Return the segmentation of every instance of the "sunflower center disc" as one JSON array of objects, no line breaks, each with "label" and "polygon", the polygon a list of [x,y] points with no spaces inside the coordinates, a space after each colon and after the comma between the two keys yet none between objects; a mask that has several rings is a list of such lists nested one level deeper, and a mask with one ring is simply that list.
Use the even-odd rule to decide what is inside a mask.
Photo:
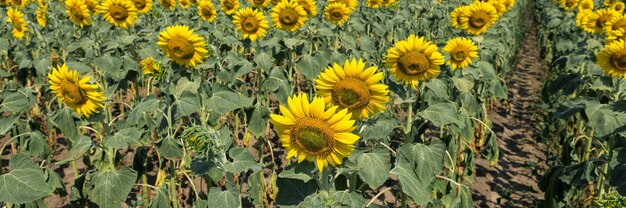
[{"label": "sunflower center disc", "polygon": [[138,10],[144,9],[146,5],[146,1],[144,0],[136,0],[133,2],[135,6]]},{"label": "sunflower center disc", "polygon": [[83,14],[80,11],[79,12],[77,8],[74,8],[70,9],[70,11],[73,17],[74,15],[75,19],[80,20],[78,21],[82,21],[84,18]]},{"label": "sunflower center disc", "polygon": [[258,5],[262,5],[264,2],[264,0],[253,0],[254,4]]},{"label": "sunflower center disc", "polygon": [[474,13],[469,17],[469,24],[474,28],[481,28],[485,26],[487,24],[490,17],[490,15],[484,11],[478,11]]},{"label": "sunflower center disc", "polygon": [[291,8],[286,8],[282,10],[279,15],[279,20],[283,25],[292,26],[296,25],[298,22],[298,16],[299,18],[298,12]]},{"label": "sunflower center disc", "polygon": [[430,65],[429,61],[426,56],[422,53],[417,51],[412,51],[402,56],[398,61],[398,67],[405,73],[409,75],[415,75],[420,74],[425,72],[429,69]]},{"label": "sunflower center disc", "polygon": [[343,18],[343,14],[339,9],[335,9],[331,11],[330,12],[331,15],[330,15],[333,20],[341,20]]},{"label": "sunflower center disc", "polygon": [[566,3],[566,7],[571,7],[576,6],[574,5],[578,2],[571,0],[567,0]]},{"label": "sunflower center disc", "polygon": [[194,57],[195,50],[192,44],[187,40],[183,38],[172,38],[168,43],[168,48],[170,52],[174,57],[174,58],[188,60]]},{"label": "sunflower center disc", "polygon": [[61,82],[61,86],[62,94],[64,99],[63,100],[73,105],[77,105],[84,104],[87,100],[87,96],[85,92],[79,87],[77,83],[70,82],[70,81],[65,80]]},{"label": "sunflower center disc", "polygon": [[608,15],[605,15],[601,16],[597,19],[595,23],[596,23],[595,26],[599,28],[604,28],[605,23],[609,20],[609,16]]},{"label": "sunflower center disc", "polygon": [[109,9],[109,13],[112,17],[114,19],[117,21],[122,21],[126,20],[129,15],[128,16],[128,12],[126,8],[120,5],[111,5]]},{"label": "sunflower center disc", "polygon": [[306,152],[310,154],[316,155],[325,153],[332,150],[334,146],[333,131],[330,127],[319,119],[311,118],[306,117],[299,120],[292,126],[290,135],[293,143],[300,148]]},{"label": "sunflower center disc", "polygon": [[363,107],[367,105],[371,99],[371,95],[369,90],[367,86],[363,81],[357,79],[349,78],[343,80],[336,84],[332,92],[332,99],[342,107],[350,109],[355,109]]},{"label": "sunflower center disc", "polygon": [[459,51],[455,53],[452,57],[453,60],[457,62],[459,62],[464,61],[466,57],[466,53],[463,51]]},{"label": "sunflower center disc", "polygon": [[251,33],[255,33],[259,28],[259,21],[254,17],[246,17],[242,20],[241,24],[242,28],[245,32]]},{"label": "sunflower center disc", "polygon": [[611,59],[611,63],[613,66],[621,71],[626,71],[626,55],[624,55],[620,57],[616,57],[612,56]]},{"label": "sunflower center disc", "polygon": [[203,15],[207,17],[208,18],[212,17],[213,15],[212,11],[211,10],[207,8],[203,8],[202,11]]},{"label": "sunflower center disc", "polygon": [[234,7],[232,3],[233,2],[227,1],[225,2],[224,3],[224,7],[229,10],[233,8]]}]

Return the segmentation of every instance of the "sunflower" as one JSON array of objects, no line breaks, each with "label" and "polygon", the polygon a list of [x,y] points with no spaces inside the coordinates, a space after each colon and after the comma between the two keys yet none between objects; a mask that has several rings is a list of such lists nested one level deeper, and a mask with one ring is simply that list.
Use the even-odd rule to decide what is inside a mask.
[{"label": "sunflower", "polygon": [[334,3],[340,3],[346,6],[346,8],[349,10],[349,14],[350,13],[356,9],[358,2],[357,4],[357,0],[328,0],[328,5],[330,5]]},{"label": "sunflower", "polygon": [[47,12],[45,7],[38,7],[36,11],[36,18],[37,22],[41,27],[45,27],[47,23],[47,19],[46,16]]},{"label": "sunflower", "polygon": [[416,88],[419,82],[427,80],[437,76],[440,72],[440,67],[444,62],[444,57],[438,50],[437,46],[421,37],[411,34],[408,39],[397,42],[393,48],[388,49],[387,53],[385,56],[385,65],[389,68],[389,72],[399,81],[405,84],[409,84],[414,88]]},{"label": "sunflower", "polygon": [[159,4],[166,9],[170,11],[173,11],[175,9],[176,5],[176,4],[175,0],[159,0]]},{"label": "sunflower", "polygon": [[616,40],[623,39],[625,38],[626,32],[626,16],[620,15],[619,16],[614,18],[607,22],[604,28],[604,30],[606,37],[606,43],[609,43]]},{"label": "sunflower", "polygon": [[266,7],[272,2],[269,0],[248,0],[250,4],[254,7],[261,8]]},{"label": "sunflower", "polygon": [[160,64],[154,59],[151,57],[144,59],[140,62],[141,68],[143,72],[146,76],[153,77],[160,77],[163,73],[163,71]]},{"label": "sunflower", "polygon": [[604,5],[605,6],[609,6],[617,2],[619,0],[605,0],[603,1]]},{"label": "sunflower", "polygon": [[605,24],[610,20],[617,16],[622,14],[620,14],[610,9],[599,9],[594,12],[587,18],[582,19],[582,25],[585,27],[583,28],[586,32],[594,34],[603,32]]},{"label": "sunflower", "polygon": [[597,59],[596,64],[602,68],[606,73],[613,77],[626,78],[626,40],[617,40],[608,44],[605,49],[601,51],[596,54]]},{"label": "sunflower", "polygon": [[579,2],[579,0],[561,0],[560,3],[561,7],[566,10],[570,10],[576,8],[578,6]]},{"label": "sunflower", "polygon": [[354,145],[360,137],[352,133],[356,128],[354,125],[355,121],[350,119],[351,115],[347,109],[338,110],[336,106],[326,109],[324,107],[324,100],[320,97],[315,97],[310,103],[305,93],[301,93],[292,96],[288,98],[288,107],[281,105],[279,107],[282,115],[274,114],[270,114],[270,122],[274,125],[283,147],[287,153],[286,159],[296,157],[299,163],[305,160],[310,161],[315,160],[316,165],[320,173],[327,165],[338,165],[342,164],[342,160],[350,154],[354,149]]},{"label": "sunflower", "polygon": [[91,25],[92,21],[90,17],[90,14],[86,4],[84,0],[67,0],[65,1],[66,7],[66,12],[68,15],[71,21],[80,26],[81,28],[85,26]]},{"label": "sunflower", "polygon": [[194,69],[197,63],[202,63],[207,56],[208,51],[206,48],[206,44],[203,38],[185,25],[178,25],[174,26],[169,26],[159,34],[157,45],[159,45],[166,56],[173,60],[180,65],[183,65]]},{"label": "sunflower", "polygon": [[395,4],[397,0],[382,0],[382,2],[383,6],[390,7],[394,5]]},{"label": "sunflower", "polygon": [[491,4],[496,10],[498,15],[499,16],[503,14],[507,11],[505,5],[499,0],[477,0],[474,2],[482,2]]},{"label": "sunflower", "polygon": [[325,17],[332,23],[340,26],[344,24],[348,19],[351,13],[351,12],[344,4],[340,3],[336,2],[338,3],[334,3],[327,5],[324,11]]},{"label": "sunflower", "polygon": [[110,23],[114,25],[125,29],[134,24],[137,18],[137,10],[131,0],[107,0],[98,7],[99,13],[104,14],[105,19]]},{"label": "sunflower", "polygon": [[612,9],[617,12],[622,13],[623,13],[623,12],[625,8],[625,4],[622,2],[617,2],[611,6]]},{"label": "sunflower", "polygon": [[383,72],[376,73],[378,67],[374,66],[365,69],[365,63],[361,60],[352,59],[351,61],[346,60],[343,67],[335,63],[332,67],[329,67],[319,75],[315,82],[315,86],[317,94],[323,97],[327,107],[337,106],[341,109],[348,109],[348,112],[352,114],[352,119],[365,119],[374,114],[384,111],[389,100],[388,92],[389,94],[388,86],[381,82],[384,76]]},{"label": "sunflower", "polygon": [[105,98],[102,92],[98,90],[99,86],[96,84],[89,84],[91,76],[79,77],[77,70],[68,70],[67,66],[64,64],[56,66],[48,75],[51,90],[57,96],[59,100],[65,103],[69,107],[75,111],[81,116],[89,117],[91,114],[99,112],[98,109],[103,107],[102,102]]},{"label": "sunflower", "polygon": [[29,0],[10,0],[10,2],[13,8],[19,9],[24,8],[30,3]]},{"label": "sunflower", "polygon": [[85,4],[86,4],[89,11],[93,13],[96,13],[97,11],[97,7],[100,3],[100,0],[84,0]]},{"label": "sunflower", "polygon": [[307,15],[309,18],[313,17],[317,15],[317,6],[315,0],[297,0],[298,3],[303,9],[307,14]]},{"label": "sunflower", "polygon": [[48,8],[49,6],[49,4],[44,0],[37,0],[38,5],[39,7]]},{"label": "sunflower", "polygon": [[586,27],[584,23],[583,25],[583,22],[587,22],[589,18],[594,12],[591,10],[580,10],[576,15],[576,17],[575,22],[578,27],[584,30]]},{"label": "sunflower", "polygon": [[9,4],[8,0],[0,0],[0,6],[7,6]]},{"label": "sunflower", "polygon": [[579,11],[586,10],[593,10],[594,8],[594,1],[592,0],[581,0],[578,6]]},{"label": "sunflower", "polygon": [[283,30],[292,32],[296,30],[302,26],[307,18],[307,14],[301,6],[294,0],[286,1],[288,0],[283,0],[272,8],[272,12],[270,16],[275,24],[276,28]]},{"label": "sunflower", "polygon": [[238,0],[220,0],[220,6],[224,13],[228,15],[233,14],[239,8],[240,4]]},{"label": "sunflower", "polygon": [[504,4],[505,10],[505,11],[509,11],[513,8],[515,4],[515,0],[501,0],[503,6]]},{"label": "sunflower", "polygon": [[375,9],[380,7],[382,4],[382,0],[367,0],[366,4],[367,6],[367,7]]},{"label": "sunflower", "polygon": [[462,28],[465,28],[467,32],[472,35],[480,35],[488,30],[488,28],[492,26],[498,18],[498,13],[496,9],[492,4],[483,2],[473,2],[468,8],[466,14],[461,16]]},{"label": "sunflower", "polygon": [[150,12],[153,6],[153,4],[152,0],[132,0],[133,3],[138,13],[146,13]]},{"label": "sunflower", "polygon": [[238,31],[240,31],[243,35],[243,39],[248,38],[252,41],[256,40],[257,38],[261,38],[265,36],[268,28],[269,28],[269,24],[265,17],[261,11],[254,10],[248,7],[249,8],[242,8],[236,12],[232,21]]},{"label": "sunflower", "polygon": [[186,9],[190,7],[191,5],[191,4],[190,0],[179,0],[179,4],[182,9]]},{"label": "sunflower", "polygon": [[447,52],[450,56],[450,59],[446,63],[446,65],[451,65],[451,69],[462,69],[473,63],[472,62],[472,59],[475,59],[479,57],[478,52],[477,53],[478,48],[474,41],[467,38],[456,37],[448,41],[442,50],[443,52]]},{"label": "sunflower", "polygon": [[7,10],[7,22],[12,24],[13,27],[12,32],[13,37],[17,39],[22,39],[27,31],[28,30],[27,25],[27,24],[24,13],[18,10],[11,7]]},{"label": "sunflower", "polygon": [[465,15],[468,12],[469,6],[465,5],[455,8],[450,14],[450,19],[451,25],[455,28],[462,29],[466,29],[462,27],[463,25],[463,23],[461,21],[461,17]]},{"label": "sunflower", "polygon": [[204,20],[208,22],[212,22],[216,19],[217,15],[216,11],[212,3],[208,0],[201,0],[203,1],[199,1],[197,6],[198,10],[198,15]]}]

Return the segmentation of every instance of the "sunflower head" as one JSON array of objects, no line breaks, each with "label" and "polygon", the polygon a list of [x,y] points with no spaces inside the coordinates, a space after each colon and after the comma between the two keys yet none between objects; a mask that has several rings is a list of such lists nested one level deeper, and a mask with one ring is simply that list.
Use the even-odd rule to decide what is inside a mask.
[{"label": "sunflower head", "polygon": [[594,8],[594,1],[592,0],[581,0],[578,6],[579,11],[588,10],[593,10]]},{"label": "sunflower head", "polygon": [[589,33],[595,34],[600,33],[604,31],[605,24],[610,20],[618,16],[622,14],[620,14],[610,9],[599,9],[594,12],[587,18],[582,19],[582,23],[584,26],[584,30]]},{"label": "sunflower head", "polygon": [[612,9],[617,12],[621,14],[624,10],[625,8],[625,4],[622,2],[617,2],[611,6],[611,10]]},{"label": "sunflower head", "polygon": [[356,9],[358,3],[357,0],[328,0],[328,5],[335,3],[340,3],[346,6],[346,7],[349,11],[349,13],[350,13]]},{"label": "sunflower head", "polygon": [[232,21],[238,31],[240,31],[243,35],[243,39],[248,38],[253,41],[259,38],[264,37],[269,27],[269,24],[265,17],[261,11],[254,10],[251,8],[243,8],[236,12]]},{"label": "sunflower head", "polygon": [[303,9],[307,14],[307,17],[311,18],[317,15],[317,6],[315,1],[313,0],[297,0],[297,2]]},{"label": "sunflower head", "polygon": [[157,45],[159,45],[167,57],[175,61],[177,64],[192,68],[195,68],[196,64],[201,63],[207,56],[208,51],[206,48],[206,44],[201,36],[197,34],[186,25],[178,25],[174,26],[169,26],[159,34]]},{"label": "sunflower head", "polygon": [[13,37],[18,39],[22,39],[27,31],[27,24],[24,13],[23,13],[17,9],[10,7],[7,11],[7,22],[11,23],[13,27],[12,32]]},{"label": "sunflower head", "polygon": [[67,0],[65,1],[66,7],[66,12],[69,16],[71,21],[80,26],[81,27],[91,25],[92,21],[90,15],[87,5],[84,0]]},{"label": "sunflower head", "polygon": [[382,4],[383,3],[382,0],[367,0],[366,5],[367,3],[367,7],[374,9],[379,8]]},{"label": "sunflower head", "polygon": [[452,26],[456,28],[463,29],[463,24],[461,20],[463,16],[467,16],[469,6],[465,5],[455,8],[450,14],[450,21]]},{"label": "sunflower head", "polygon": [[328,4],[324,10],[324,13],[327,20],[328,20],[332,23],[340,26],[344,24],[348,19],[351,13],[351,12],[348,7],[347,8],[345,4],[338,2]]},{"label": "sunflower head", "polygon": [[147,13],[151,11],[153,5],[153,1],[151,0],[132,0],[133,3],[138,13]]},{"label": "sunflower head", "polygon": [[388,92],[388,86],[381,82],[384,76],[383,72],[377,72],[377,67],[374,66],[365,68],[365,63],[361,60],[352,59],[347,61],[341,66],[335,63],[332,67],[329,67],[319,75],[315,82],[316,91],[318,95],[323,97],[327,107],[337,106],[341,109],[348,109],[348,112],[352,114],[352,119],[365,119],[374,114],[384,111],[389,100]]},{"label": "sunflower head", "polygon": [[238,0],[220,0],[220,5],[222,10],[228,15],[229,15],[235,12],[239,8],[240,4]]},{"label": "sunflower head", "polygon": [[397,42],[394,47],[390,48],[385,56],[385,65],[389,68],[389,72],[395,77],[397,81],[407,84],[415,88],[417,87],[419,82],[427,80],[437,76],[440,72],[440,67],[444,62],[444,58],[442,54],[437,51],[438,50],[437,46],[421,37],[411,34],[408,39]]},{"label": "sunflower head", "polygon": [[44,7],[38,7],[38,9],[36,11],[36,18],[37,22],[41,27],[45,27],[47,23],[46,13],[46,8]]},{"label": "sunflower head", "polygon": [[474,35],[480,35],[488,30],[488,28],[492,26],[498,18],[498,12],[492,4],[484,2],[473,2],[469,7],[466,14],[461,16],[462,28],[465,28],[468,33]]},{"label": "sunflower head", "polygon": [[159,0],[159,4],[166,9],[170,11],[173,11],[175,9],[176,5],[176,1],[174,0]]},{"label": "sunflower head", "polygon": [[137,10],[134,5],[134,3],[130,0],[107,0],[98,7],[98,11],[104,15],[105,20],[114,25],[125,29],[134,24],[137,18]]},{"label": "sunflower head", "polygon": [[509,11],[513,8],[515,4],[515,0],[503,0],[501,1],[505,8],[505,11]]},{"label": "sunflower head", "polygon": [[198,10],[198,15],[204,20],[208,22],[212,22],[216,19],[217,15],[217,13],[213,5],[210,1],[206,0],[201,0],[203,1],[199,1],[197,6]]},{"label": "sunflower head", "polygon": [[560,6],[564,9],[566,10],[570,10],[576,8],[578,5],[579,4],[579,0],[561,0],[560,2]]},{"label": "sunflower head", "polygon": [[162,69],[161,64],[151,57],[144,59],[140,61],[141,68],[145,76],[153,77],[159,79],[164,75],[164,71]]},{"label": "sunflower head", "polygon": [[38,6],[41,7],[48,8],[49,4],[48,5],[47,1],[43,0],[37,0]]},{"label": "sunflower head", "polygon": [[604,6],[610,6],[616,2],[618,1],[616,0],[604,0],[603,2]]},{"label": "sunflower head", "polygon": [[29,0],[10,0],[10,2],[13,8],[20,9],[25,8],[28,4],[29,2],[30,4]]},{"label": "sunflower head", "polygon": [[450,59],[446,63],[446,65],[450,65],[452,69],[462,69],[473,63],[472,62],[472,59],[478,58],[478,48],[474,41],[467,38],[456,37],[448,41],[442,50],[450,55]]},{"label": "sunflower head", "polygon": [[580,10],[576,15],[575,24],[580,28],[584,30],[585,30],[586,26],[586,22],[587,23],[589,18],[594,12],[591,10]]},{"label": "sunflower head", "polygon": [[301,27],[304,23],[307,17],[307,14],[301,6],[294,0],[286,1],[288,0],[284,0],[274,6],[270,15],[277,28],[282,30],[289,31],[294,31]]},{"label": "sunflower head", "polygon": [[596,63],[609,75],[613,77],[626,78],[626,41],[622,40],[617,40],[607,44],[604,50],[601,51],[596,54],[597,59]]},{"label": "sunflower head", "polygon": [[619,16],[614,18],[606,23],[605,30],[604,30],[606,37],[606,42],[607,44],[612,42],[616,40],[622,40],[626,38],[626,17],[621,15]]},{"label": "sunflower head", "polygon": [[69,70],[67,66],[64,64],[56,67],[48,75],[51,90],[57,96],[59,100],[63,102],[81,116],[88,117],[94,113],[100,112],[97,109],[103,107],[102,102],[105,98],[103,94],[99,89],[98,84],[88,84],[92,76],[79,77],[77,70]]},{"label": "sunflower head", "polygon": [[336,106],[325,109],[324,99],[320,97],[315,97],[311,103],[306,94],[302,93],[288,97],[288,107],[281,105],[279,107],[281,115],[277,114],[270,114],[270,121],[274,126],[282,145],[285,149],[287,153],[287,158],[297,157],[298,164],[304,160],[313,161],[314,159],[320,173],[327,165],[338,165],[342,164],[342,159],[348,156],[354,149],[354,144],[360,138],[351,132],[357,128],[354,125],[355,121],[350,119],[351,115],[347,109],[339,110]]},{"label": "sunflower head", "polygon": [[179,0],[179,4],[182,9],[186,9],[190,7],[191,5],[191,1],[189,0]]},{"label": "sunflower head", "polygon": [[254,7],[261,8],[267,7],[271,2],[270,0],[248,0],[250,4]]}]

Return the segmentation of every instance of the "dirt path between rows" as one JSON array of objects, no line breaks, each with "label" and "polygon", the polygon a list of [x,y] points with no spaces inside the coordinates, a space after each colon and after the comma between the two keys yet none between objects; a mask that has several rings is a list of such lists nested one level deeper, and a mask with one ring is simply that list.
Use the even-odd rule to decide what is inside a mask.
[{"label": "dirt path between rows", "polygon": [[497,134],[500,157],[497,164],[491,166],[487,160],[481,158],[476,161],[476,176],[472,187],[475,206],[480,207],[533,207],[543,200],[543,194],[538,187],[538,183],[546,169],[546,144],[539,141],[537,136],[541,131],[542,112],[539,106],[541,102],[541,92],[547,73],[539,56],[539,49],[536,38],[536,27],[532,14],[526,14],[524,18],[528,21],[524,24],[531,26],[528,34],[523,38],[521,46],[516,55],[517,63],[515,70],[509,74],[506,80],[508,88],[509,103],[500,105],[488,113],[493,123],[493,131]]}]

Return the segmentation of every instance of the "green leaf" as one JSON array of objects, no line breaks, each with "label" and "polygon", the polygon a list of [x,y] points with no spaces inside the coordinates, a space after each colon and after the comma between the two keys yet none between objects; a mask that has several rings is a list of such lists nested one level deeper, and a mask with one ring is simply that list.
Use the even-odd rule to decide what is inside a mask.
[{"label": "green leaf", "polygon": [[383,118],[385,119],[379,119],[374,122],[375,123],[371,125],[369,124],[365,124],[364,127],[363,131],[361,134],[361,138],[365,141],[381,141],[381,140],[389,138],[389,137],[393,131],[394,128],[398,126],[398,121],[399,120],[395,119]]},{"label": "green leaf", "polygon": [[276,184],[278,188],[278,196],[277,194],[276,204],[280,206],[289,205],[296,205],[303,201],[306,197],[316,192],[318,188],[316,181],[311,180],[305,183],[302,180],[285,178],[279,178]]},{"label": "green leaf", "polygon": [[186,91],[187,92],[182,93],[182,95],[178,101],[177,102],[180,117],[181,116],[186,116],[196,112],[201,109],[200,108],[200,101],[197,95],[194,94]]},{"label": "green leaf", "polygon": [[88,183],[88,189],[89,199],[101,207],[119,207],[129,194],[134,184],[138,174],[133,170],[128,168],[124,168],[120,171],[112,169],[105,171],[93,173],[91,180]]},{"label": "green leaf", "polygon": [[366,199],[362,197],[359,193],[354,192],[350,192],[346,190],[347,191],[339,191],[332,193],[332,197],[335,201],[339,202],[345,206],[350,207],[363,207],[366,203]]},{"label": "green leaf", "polygon": [[22,204],[43,198],[45,196],[51,193],[52,191],[45,181],[44,173],[39,169],[16,169],[8,173],[0,176],[0,200],[2,202],[8,202],[16,204]]},{"label": "green leaf", "polygon": [[121,130],[116,133],[112,136],[107,138],[104,140],[104,144],[106,147],[118,149],[126,147],[130,145],[137,144],[141,144],[139,140],[143,132],[141,129],[135,128],[127,128],[122,130]]},{"label": "green leaf", "polygon": [[416,113],[425,119],[430,121],[436,126],[441,126],[451,124],[457,124],[460,128],[464,128],[463,123],[458,116],[458,107],[453,103],[448,102],[444,103],[438,103],[430,106],[423,111]]},{"label": "green leaf", "polygon": [[183,151],[181,147],[177,142],[176,140],[170,137],[166,137],[157,148],[159,152],[163,156],[168,159],[172,160],[181,158],[183,155]]},{"label": "green leaf", "polygon": [[265,70],[270,70],[273,66],[273,57],[268,54],[264,52],[262,52],[254,57],[254,62],[261,68]]},{"label": "green leaf", "polygon": [[446,148],[442,142],[435,142],[428,146],[419,143],[414,145],[408,144],[398,148],[395,168],[391,170],[391,173],[397,176],[403,192],[411,197],[419,206],[427,203],[430,201],[430,190],[429,186],[435,178],[438,173],[442,171],[443,167],[443,162],[444,152]]},{"label": "green leaf", "polygon": [[174,95],[176,99],[180,98],[184,91],[185,92],[190,92],[194,94],[194,95],[197,94],[199,88],[201,83],[199,78],[198,80],[197,78],[194,82],[189,81],[187,77],[181,77],[183,78],[179,79],[176,85],[175,93]]},{"label": "green leaf", "polygon": [[241,206],[241,204],[239,198],[239,192],[233,189],[229,189],[225,191],[221,191],[220,189],[213,187],[212,187],[209,192],[208,196],[207,197],[207,201],[211,202],[213,204],[221,206],[219,207],[230,208],[236,208]]},{"label": "green leaf", "polygon": [[155,190],[157,191],[156,196],[156,197],[152,200],[149,207],[152,208],[167,208],[171,207],[170,198],[167,196],[169,196],[167,188],[163,187],[161,187]]},{"label": "green leaf", "polygon": [[63,108],[63,109],[56,110],[53,115],[48,117],[50,122],[55,126],[60,129],[63,134],[70,139],[70,141],[74,142],[79,136],[72,112],[71,110],[67,108]]},{"label": "green leaf", "polygon": [[282,178],[286,178],[302,180],[303,182],[307,182],[313,178],[313,173],[311,173],[315,170],[315,166],[312,162],[304,161],[301,163],[291,163],[291,164],[287,166],[279,173],[278,177]]},{"label": "green leaf", "polygon": [[28,168],[35,169],[39,169],[39,166],[33,162],[30,156],[26,154],[22,153],[18,153],[11,158],[9,162],[9,166],[13,169],[30,169]]},{"label": "green leaf", "polygon": [[390,157],[389,153],[385,152],[373,152],[369,153],[365,153],[360,156],[357,161],[359,169],[359,175],[370,187],[375,188],[380,186],[387,180],[390,167]]},{"label": "green leaf", "polygon": [[50,148],[48,144],[47,137],[43,135],[40,131],[34,131],[30,133],[29,132],[29,137],[26,144],[26,150],[32,155],[42,159],[46,159],[50,154],[51,152]]},{"label": "green leaf", "polygon": [[103,54],[105,55],[100,56],[94,60],[94,64],[105,72],[105,76],[109,77],[117,81],[118,81],[125,77],[127,72],[126,70],[122,69],[122,59],[107,54]]},{"label": "green leaf", "polygon": [[461,92],[469,92],[473,89],[474,85],[474,82],[471,80],[465,77],[460,77],[462,78],[453,78],[452,80],[456,88]]},{"label": "green leaf", "polygon": [[232,111],[236,109],[247,107],[251,106],[254,99],[243,95],[239,93],[237,93],[230,91],[219,91],[214,93],[212,97],[208,100],[207,105],[214,111],[218,113],[224,113]]},{"label": "green leaf", "polygon": [[226,171],[233,173],[239,173],[248,170],[257,171],[263,168],[255,161],[255,160],[252,154],[245,148],[238,147],[236,148],[232,148],[229,152],[229,156],[234,160],[223,165]]},{"label": "green leaf", "polygon": [[42,76],[47,75],[47,74],[50,70],[50,67],[52,63],[48,58],[43,58],[45,59],[40,59],[35,61],[34,66],[38,75]]},{"label": "green leaf", "polygon": [[0,112],[11,112],[15,113],[24,112],[28,112],[32,108],[35,103],[36,99],[33,94],[32,90],[18,90],[13,92],[9,91],[5,91],[3,94],[4,99],[2,103],[0,103]]},{"label": "green leaf", "polygon": [[248,130],[253,134],[258,137],[264,136],[267,125],[269,114],[270,113],[267,107],[262,106],[258,104],[255,107],[254,111],[252,113],[248,126]]},{"label": "green leaf", "polygon": [[296,64],[296,68],[307,78],[311,80],[316,79],[319,74],[324,70],[324,66],[321,65],[320,61],[319,61],[311,55],[306,55],[306,54],[301,56],[299,60]]},{"label": "green leaf", "polygon": [[5,135],[13,126],[18,120],[19,118],[19,116],[8,116],[4,117],[0,117],[0,135]]},{"label": "green leaf", "polygon": [[159,105],[159,100],[157,100],[153,98],[147,98],[140,103],[134,106],[131,111],[128,117],[127,122],[128,122],[133,125],[137,125],[139,123],[142,118],[146,117],[144,113],[156,111],[158,109]]}]

